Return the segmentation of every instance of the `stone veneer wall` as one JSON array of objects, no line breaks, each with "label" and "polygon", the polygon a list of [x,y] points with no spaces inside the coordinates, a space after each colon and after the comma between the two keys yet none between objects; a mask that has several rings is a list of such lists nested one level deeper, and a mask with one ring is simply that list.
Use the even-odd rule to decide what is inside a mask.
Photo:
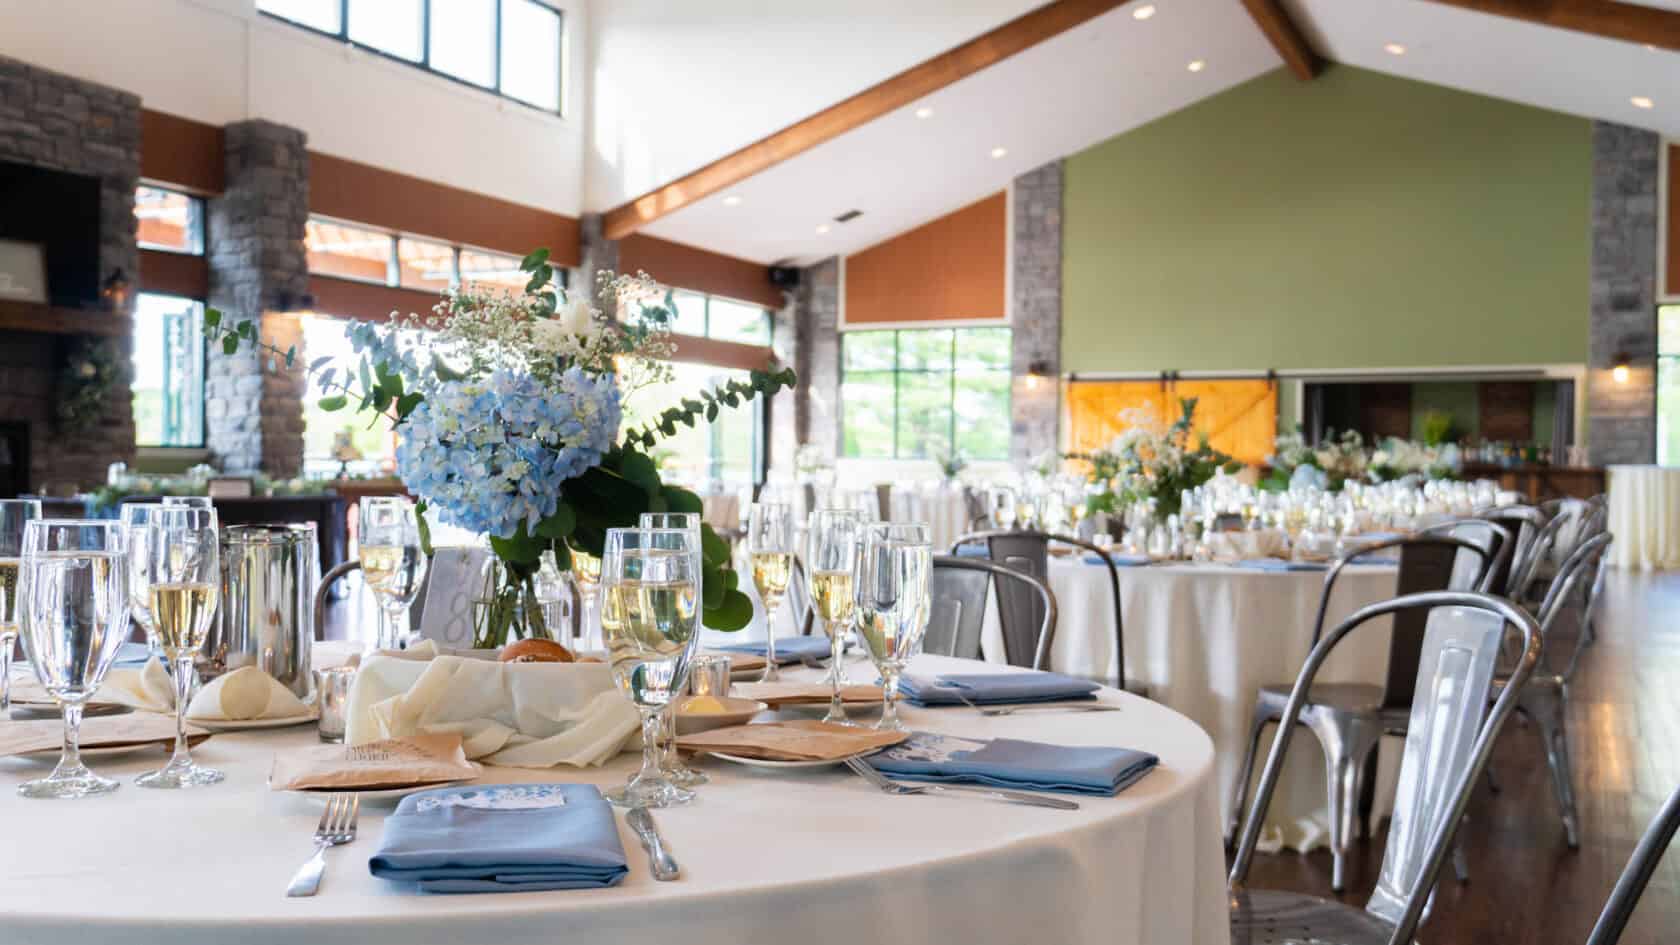
[{"label": "stone veneer wall", "polygon": [[[1010,458],[1017,465],[1048,451],[1059,448],[1061,336],[1062,314],[1062,222],[1064,162],[1057,160],[1016,178],[1010,194],[1012,235],[1011,272],[1012,381]],[[1027,378],[1030,366],[1036,361],[1044,361],[1045,377],[1035,380]]]},{"label": "stone veneer wall", "polygon": [[797,401],[795,427],[799,443],[813,443],[824,449],[830,459],[838,457],[840,450],[840,343],[838,327],[840,306],[839,259],[832,257],[802,270],[800,283],[793,302],[796,341],[794,366],[799,378],[801,395]]},{"label": "stone veneer wall", "polygon": [[[1656,336],[1655,327],[1660,136],[1652,132],[1604,122],[1593,123],[1591,310],[1589,359],[1587,379],[1588,444],[1591,464],[1648,463],[1655,461]],[[1630,377],[1625,384],[1615,383],[1611,371],[1619,355],[1630,359]]]},{"label": "stone veneer wall", "polygon": [[[139,280],[134,197],[139,178],[140,99],[133,95],[0,57],[0,159],[95,177],[101,181],[99,259],[90,261],[102,280],[120,268],[133,286]],[[31,488],[72,484],[84,487],[102,483],[108,462],[133,459],[134,449],[130,355],[131,342],[127,332],[109,340],[117,355],[118,375],[107,400],[104,416],[89,428],[67,435],[54,424],[55,384],[75,340],[70,336],[0,331],[0,420],[25,420],[30,424]]]},{"label": "stone veneer wall", "polygon": [[[210,305],[221,310],[227,324],[252,319],[283,349],[299,332],[296,316],[271,314],[301,305],[309,289],[304,243],[308,213],[308,159],[304,132],[265,121],[253,120],[228,125],[224,130],[225,189],[208,203]],[[211,350],[206,378],[207,443],[222,471],[232,473],[263,471],[275,477],[294,476],[300,468],[303,448],[302,390],[297,372],[264,372],[265,359],[246,346],[233,357]]]}]

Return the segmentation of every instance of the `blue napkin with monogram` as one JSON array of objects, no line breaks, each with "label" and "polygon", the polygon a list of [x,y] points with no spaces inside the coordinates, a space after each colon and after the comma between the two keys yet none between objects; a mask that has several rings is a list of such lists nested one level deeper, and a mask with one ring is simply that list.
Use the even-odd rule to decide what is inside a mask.
[{"label": "blue napkin with monogram", "polygon": [[385,822],[378,849],[368,862],[372,874],[386,880],[417,882],[422,891],[444,893],[493,892],[603,888],[620,883],[629,870],[612,809],[594,785],[557,783],[448,787],[407,795]]},{"label": "blue napkin with monogram", "polygon": [[1008,673],[974,674],[948,674],[932,677],[902,676],[900,682],[900,693],[912,704],[923,707],[972,703],[978,705],[1026,703],[1093,699],[1099,684],[1051,672],[1024,671]]},{"label": "blue napkin with monogram", "polygon": [[1160,763],[1155,755],[1125,748],[1061,746],[1013,739],[981,740],[918,732],[905,741],[867,758],[868,764],[894,779],[935,783],[976,784],[1004,788],[1104,796],[1115,795],[1153,770]]},{"label": "blue napkin with monogram", "polygon": [[1319,571],[1327,570],[1330,566],[1328,562],[1320,562],[1298,561],[1269,558],[1262,559],[1246,559],[1235,563],[1236,567],[1246,569],[1273,572]]},{"label": "blue napkin with monogram", "polygon": [[[1146,555],[1111,554],[1107,557],[1118,567],[1137,567],[1149,565],[1152,560]],[[1103,566],[1103,558],[1093,554],[1088,554],[1083,557],[1084,564]]]},{"label": "blue napkin with monogram", "polygon": [[[778,666],[801,662],[803,658],[827,659],[831,654],[831,642],[826,635],[814,634],[809,636],[777,637],[775,642]],[[720,652],[734,652],[762,656],[766,656],[766,641],[755,641],[746,643],[716,647]]]}]

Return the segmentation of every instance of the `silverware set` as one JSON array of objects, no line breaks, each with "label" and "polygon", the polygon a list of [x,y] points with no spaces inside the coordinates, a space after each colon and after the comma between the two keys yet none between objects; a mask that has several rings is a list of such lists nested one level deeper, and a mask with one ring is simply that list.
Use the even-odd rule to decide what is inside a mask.
[{"label": "silverware set", "polygon": [[317,893],[325,867],[324,853],[330,847],[351,843],[356,837],[360,797],[343,793],[331,795],[314,835],[315,849],[313,856],[295,873],[287,890],[287,897],[309,897]]},{"label": "silverware set", "polygon": [[672,881],[679,878],[681,869],[667,848],[650,811],[642,806],[626,810],[626,822],[637,836],[643,848],[649,856],[651,871],[656,881]]},{"label": "silverware set", "polygon": [[859,757],[845,759],[845,766],[885,793],[895,795],[947,794],[983,796],[1012,803],[1062,810],[1078,810],[1080,805],[1072,801],[1023,792],[979,786],[920,784],[906,784],[890,780]]},{"label": "silverware set", "polygon": [[983,706],[973,702],[957,691],[956,696],[965,706],[978,710],[982,716],[999,717],[1012,715],[1019,712],[1042,711],[1051,711],[1083,713],[1122,711],[1122,707],[1094,702],[1086,703],[1048,703]]}]

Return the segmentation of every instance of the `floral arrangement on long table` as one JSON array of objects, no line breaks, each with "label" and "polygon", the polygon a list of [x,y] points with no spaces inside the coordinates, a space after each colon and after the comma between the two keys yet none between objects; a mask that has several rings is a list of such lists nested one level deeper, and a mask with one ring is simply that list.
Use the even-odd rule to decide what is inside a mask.
[{"label": "floral arrangement on long table", "polygon": [[[536,250],[521,262],[530,279],[522,292],[468,288],[447,290],[428,316],[394,314],[389,324],[354,323],[345,330],[360,360],[354,369],[321,357],[302,367],[327,411],[367,407],[385,414],[398,435],[397,474],[410,491],[445,523],[487,535],[504,574],[501,596],[529,606],[498,607],[504,622],[481,639],[492,646],[529,633],[546,635],[532,584],[547,552],[566,570],[574,552],[600,556],[608,528],[635,526],[642,512],[702,512],[701,499],[694,492],[664,483],[649,452],[661,439],[760,395],[770,396],[797,382],[793,370],[765,370],[681,400],[638,429],[621,430],[623,401],[637,390],[669,378],[670,328],[676,310],[671,295],[646,275],[599,274],[594,303],[559,286],[547,250]],[[739,591],[726,545],[708,526],[703,528],[703,621],[712,630],[738,630],[753,616],[750,600]],[[205,329],[226,355],[254,345],[275,370],[294,368],[297,352],[263,340],[251,320],[228,325],[219,311],[208,309]]]},{"label": "floral arrangement on long table", "polygon": [[1303,435],[1299,431],[1279,435],[1274,442],[1274,451],[1267,461],[1272,470],[1260,485],[1278,492],[1299,484],[1337,493],[1348,481],[1379,483],[1415,475],[1430,480],[1455,477],[1461,464],[1458,448],[1452,444],[1432,445],[1391,436],[1369,447],[1357,431],[1345,431],[1338,436],[1333,430],[1318,447],[1307,444]]},{"label": "floral arrangement on long table", "polygon": [[1067,458],[1089,463],[1087,477],[1092,486],[1086,506],[1090,514],[1119,512],[1124,505],[1152,500],[1155,517],[1161,521],[1179,512],[1184,491],[1203,485],[1221,471],[1233,474],[1242,468],[1241,462],[1211,446],[1205,433],[1192,437],[1197,398],[1179,398],[1180,417],[1165,427],[1152,412],[1128,410],[1123,418],[1128,426],[1105,449],[1086,454],[1068,454]]}]

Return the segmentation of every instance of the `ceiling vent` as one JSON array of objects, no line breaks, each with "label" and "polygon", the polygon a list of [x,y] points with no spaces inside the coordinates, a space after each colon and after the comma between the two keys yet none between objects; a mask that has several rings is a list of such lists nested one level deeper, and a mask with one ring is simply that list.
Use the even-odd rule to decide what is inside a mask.
[{"label": "ceiling vent", "polygon": [[856,209],[852,209],[841,214],[833,218],[836,223],[846,223],[862,215],[863,211]]}]

